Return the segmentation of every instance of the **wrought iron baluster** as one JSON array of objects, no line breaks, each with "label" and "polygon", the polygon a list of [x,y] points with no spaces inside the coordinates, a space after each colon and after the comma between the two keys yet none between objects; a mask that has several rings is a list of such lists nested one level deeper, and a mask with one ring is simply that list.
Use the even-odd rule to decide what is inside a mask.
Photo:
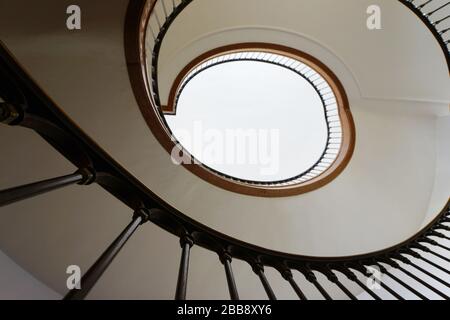
[{"label": "wrought iron baluster", "polygon": [[252,267],[253,271],[257,274],[264,288],[267,295],[270,300],[277,300],[276,296],[273,291],[264,273],[264,268],[261,264],[257,263],[256,263],[252,265]]},{"label": "wrought iron baluster", "polygon": [[148,221],[151,212],[146,209],[138,209],[135,213],[131,222],[122,232],[103,253],[98,259],[83,276],[80,283],[81,289],[73,289],[65,296],[64,300],[77,300],[84,299],[96,283],[128,240],[140,225]]},{"label": "wrought iron baluster", "polygon": [[37,182],[0,191],[0,207],[7,205],[39,195],[71,185],[75,184],[86,185],[90,184],[95,180],[95,176],[91,170],[81,169],[72,174],[58,177]]},{"label": "wrought iron baluster", "polygon": [[239,300],[239,296],[232,269],[231,264],[232,258],[230,254],[226,252],[223,252],[220,256],[220,260],[224,266],[230,295],[231,300]]},{"label": "wrought iron baluster", "polygon": [[182,248],[182,253],[179,270],[177,285],[175,297],[176,300],[186,300],[187,283],[188,277],[189,261],[190,255],[190,250],[194,243],[193,239],[190,236],[186,235],[180,239],[180,244]]}]

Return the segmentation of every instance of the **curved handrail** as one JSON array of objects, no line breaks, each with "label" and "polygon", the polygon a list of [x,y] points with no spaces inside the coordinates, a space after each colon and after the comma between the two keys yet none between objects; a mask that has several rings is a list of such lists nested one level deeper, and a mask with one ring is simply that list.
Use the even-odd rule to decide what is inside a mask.
[{"label": "curved handrail", "polygon": [[[302,179],[302,175],[280,181],[260,181],[244,179],[228,175],[202,163],[187,151],[172,133],[165,119],[160,97],[158,77],[159,60],[161,47],[168,31],[175,20],[194,0],[171,1],[167,0],[141,0],[146,8],[142,12],[140,24],[141,28],[140,32],[148,41],[141,41],[140,47],[144,47],[152,53],[148,58],[144,56],[142,60],[143,67],[146,71],[147,66],[151,65],[151,73],[146,72],[147,75],[151,75],[150,79],[143,79],[151,82],[147,84],[149,94],[146,99],[150,96],[154,111],[150,111],[145,103],[140,104],[141,110],[153,133],[169,153],[175,148],[179,149],[183,156],[189,158],[191,164],[186,165],[187,169],[206,180],[228,190],[254,196],[288,196],[310,191],[322,186],[331,181],[343,170],[353,154],[354,138],[350,137],[350,147],[346,151],[340,150],[338,163],[333,170],[326,170],[317,176],[311,175],[310,179]],[[444,53],[450,71],[450,54],[447,47],[449,42],[446,38],[449,33],[449,28],[445,29],[440,28],[449,16],[433,20],[441,14],[446,9],[450,2],[443,5],[434,6],[440,0],[398,0],[422,20],[438,41]],[[327,154],[323,153],[316,164],[327,161]],[[341,115],[352,123],[351,115]],[[156,120],[147,114],[155,111]],[[353,126],[349,126],[350,136]],[[136,96],[142,95],[135,92]]]},{"label": "curved handrail", "polygon": [[338,157],[339,152],[342,144],[342,128],[340,119],[338,114],[339,110],[337,103],[337,99],[327,81],[316,71],[305,64],[299,62],[295,67],[291,66],[294,59],[287,58],[280,61],[274,61],[279,55],[265,52],[260,50],[264,54],[257,57],[251,57],[254,52],[250,51],[237,52],[232,54],[226,54],[217,56],[212,63],[208,60],[197,66],[187,75],[185,79],[181,82],[174,101],[174,110],[176,110],[179,98],[188,83],[200,73],[216,66],[232,62],[243,61],[258,62],[278,66],[296,74],[310,84],[320,98],[323,110],[323,116],[325,120],[327,137],[325,143],[324,149],[319,158],[301,173],[286,179],[270,181],[260,181],[243,179],[220,172],[204,164],[201,164],[208,169],[225,178],[242,183],[253,185],[272,186],[289,185],[307,181],[316,178],[331,167]]},{"label": "curved handrail", "polygon": [[[367,278],[371,276],[367,268],[376,265],[382,273],[392,278],[414,294],[422,298],[426,297],[391,273],[386,266],[397,269],[445,299],[449,297],[423,280],[402,267],[403,263],[409,265],[448,286],[447,282],[421,268],[415,261],[419,259],[444,272],[450,272],[438,264],[428,259],[423,253],[431,254],[442,260],[450,261],[433,249],[437,247],[450,250],[440,239],[450,240],[444,232],[450,231],[450,200],[438,216],[424,228],[413,236],[399,244],[386,249],[370,253],[345,257],[317,257],[289,254],[260,247],[231,237],[206,226],[183,214],[158,197],[102,149],[73,122],[58,107],[32,79],[0,41],[0,96],[6,102],[0,103],[0,122],[6,121],[10,125],[22,125],[34,130],[45,139],[59,152],[80,169],[83,174],[82,182],[95,182],[129,207],[134,211],[133,221],[121,236],[118,242],[114,242],[96,264],[88,271],[90,283],[95,283],[106,267],[103,262],[111,260],[123,244],[124,236],[129,237],[138,224],[148,219],[165,230],[182,239],[183,255],[191,245],[200,246],[218,254],[225,267],[228,279],[232,279],[230,259],[235,258],[248,262],[264,283],[264,288],[268,287],[267,279],[262,276],[265,267],[272,267],[278,270],[291,285],[301,299],[306,298],[293,279],[292,270],[298,270],[327,298],[331,298],[316,277],[315,272],[322,273],[332,283],[336,284],[349,298],[354,298],[337,277],[336,271],[342,273],[375,298],[380,298],[357,278],[355,271]],[[48,130],[49,126],[41,126],[42,119],[65,134],[54,139],[54,132]],[[238,298],[234,282],[229,280],[230,293],[233,298]],[[403,298],[383,282],[383,288],[398,298]],[[73,152],[73,142],[84,152],[82,157]],[[0,191],[0,207],[7,196],[8,192]],[[82,178],[78,173],[73,181],[78,181]],[[179,285],[183,283],[186,279],[180,276]],[[92,286],[83,291],[82,298]],[[176,297],[184,298],[182,293]]]},{"label": "curved handrail", "polygon": [[[450,52],[448,47],[449,43],[450,35],[450,28],[442,28],[443,22],[447,21],[450,17],[447,10],[447,14],[446,17],[444,11],[449,5],[450,7],[450,2],[436,6],[432,6],[439,1],[431,0],[424,0],[420,1],[416,0],[398,0],[403,4],[411,10],[415,15],[421,19],[437,40],[444,54],[450,73]],[[444,16],[434,19],[437,17],[444,12]]]}]

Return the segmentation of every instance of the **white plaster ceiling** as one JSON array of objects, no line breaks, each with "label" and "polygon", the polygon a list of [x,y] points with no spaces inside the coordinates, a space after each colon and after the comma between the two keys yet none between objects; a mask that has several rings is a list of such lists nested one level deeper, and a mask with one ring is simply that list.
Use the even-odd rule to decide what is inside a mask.
[{"label": "white plaster ceiling", "polygon": [[[166,35],[161,51],[159,69],[160,90],[163,104],[165,102],[172,83],[179,71],[189,62],[202,53],[220,46],[243,42],[268,42],[286,45],[312,54],[330,67],[341,79],[351,97],[379,100],[421,101],[442,103],[447,106],[450,101],[450,82],[447,69],[442,67],[445,62],[445,58],[441,48],[431,33],[415,14],[398,1],[384,0],[374,2],[370,0],[343,0],[337,6],[335,0],[285,0],[281,1],[263,0],[198,0],[192,2],[177,18]],[[368,7],[374,4],[379,5],[381,10],[381,30],[369,30],[366,25]],[[148,44],[152,42],[149,32]]]}]

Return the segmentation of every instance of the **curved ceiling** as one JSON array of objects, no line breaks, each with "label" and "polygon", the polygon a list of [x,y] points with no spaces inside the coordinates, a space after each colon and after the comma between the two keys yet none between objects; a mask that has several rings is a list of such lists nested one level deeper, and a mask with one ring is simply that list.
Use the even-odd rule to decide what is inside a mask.
[{"label": "curved ceiling", "polygon": [[[123,49],[123,28],[127,1],[116,1],[107,5],[95,1],[79,0],[84,18],[82,31],[69,32],[65,27],[65,1],[41,1],[37,3],[21,0],[9,4],[0,3],[0,37],[37,81],[74,121],[125,167],[162,198],[181,211],[214,228],[243,240],[278,250],[315,255],[342,255],[366,252],[397,243],[417,231],[429,206],[435,178],[438,145],[448,145],[448,136],[435,119],[436,110],[443,112],[442,102],[449,103],[448,74],[442,52],[421,21],[400,5],[390,1],[380,1],[384,14],[384,31],[368,34],[364,29],[366,0],[347,0],[338,7],[325,0],[305,1],[300,11],[295,1],[277,2],[280,10],[274,12],[270,6],[257,6],[259,10],[241,10],[235,16],[252,29],[227,33],[226,19],[200,10],[203,23],[219,24],[207,34],[194,23],[189,37],[175,43],[176,35],[166,41],[162,73],[168,82],[192,57],[213,46],[237,41],[236,35],[254,35],[261,41],[263,29],[266,41],[279,40],[285,44],[302,45],[329,65],[341,79],[349,92],[357,129],[357,143],[354,156],[346,171],[332,183],[321,189],[304,195],[281,199],[260,199],[236,194],[213,187],[170,161],[170,157],[151,134],[140,113],[130,86]],[[65,269],[70,263],[88,267],[131,217],[128,210],[96,186],[85,189],[73,187],[2,209],[0,228],[0,247],[28,270],[60,292],[65,292]],[[177,240],[155,226],[148,223],[128,244],[94,290],[91,298],[169,298],[173,295],[179,255]],[[9,174],[1,176],[1,188],[69,172],[74,169],[42,141],[26,130],[1,126],[0,139],[10,152],[1,156],[0,164]],[[223,271],[215,256],[197,248],[193,251],[189,297],[226,298],[226,280],[217,278]],[[237,260],[233,265],[242,295],[255,298],[260,285],[247,266]],[[282,299],[295,297],[272,269],[267,274]],[[277,28],[267,30],[256,20],[269,14]],[[297,16],[283,20],[291,25],[283,27],[280,19],[296,8]],[[438,185],[441,196],[434,200],[439,203],[443,194],[448,194],[448,184]],[[417,108],[424,112],[409,112],[409,108]],[[199,0],[197,6],[205,5],[205,1]],[[205,280],[212,285],[204,289]],[[308,287],[303,278],[299,284]],[[23,17],[14,21],[11,16]],[[306,14],[301,20],[298,13]],[[174,68],[167,67],[170,60]]]},{"label": "curved ceiling", "polygon": [[[162,104],[166,102],[169,88],[179,71],[196,56],[210,49],[229,44],[243,42],[272,42],[300,49],[315,56],[331,67],[343,82],[351,97],[357,97],[373,99],[438,102],[446,104],[450,102],[449,80],[445,57],[437,41],[416,15],[398,1],[383,0],[377,2],[381,10],[381,30],[369,30],[366,25],[368,16],[367,9],[374,2],[369,0],[343,0],[337,7],[334,0],[304,0],[300,3],[295,0],[285,0],[278,2],[267,0],[232,0],[228,1],[214,0],[196,0],[189,4],[170,27],[162,45],[159,63],[159,79]],[[258,8],[258,10],[245,10],[245,8]]]}]

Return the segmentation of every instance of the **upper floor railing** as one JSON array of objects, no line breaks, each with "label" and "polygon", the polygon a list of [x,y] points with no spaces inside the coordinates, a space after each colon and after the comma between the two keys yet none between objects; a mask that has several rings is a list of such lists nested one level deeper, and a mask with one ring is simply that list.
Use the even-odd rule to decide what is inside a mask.
[{"label": "upper floor railing", "polygon": [[[27,185],[0,191],[0,207],[72,184],[86,185],[96,183],[130,208],[131,221],[86,273],[82,276],[81,289],[70,290],[65,299],[84,299],[121,249],[141,224],[150,221],[180,239],[182,251],[175,299],[186,299],[190,249],[194,246],[200,246],[217,255],[224,268],[231,299],[239,299],[238,286],[233,275],[232,260],[239,259],[247,262],[260,280],[269,299],[276,299],[276,294],[271,287],[263,271],[268,267],[275,268],[290,285],[300,299],[308,299],[307,295],[294,279],[292,271],[298,271],[318,290],[325,299],[333,299],[333,295],[327,289],[330,285],[335,286],[350,299],[357,299],[356,293],[348,288],[351,282],[376,300],[386,296],[397,299],[406,299],[412,294],[421,299],[449,298],[445,291],[449,289],[450,261],[448,253],[450,249],[450,201],[431,223],[407,240],[395,246],[377,252],[345,257],[314,257],[289,254],[271,250],[238,240],[208,227],[183,214],[158,197],[103,150],[74,123],[70,120],[21,67],[4,45],[0,42],[0,122],[12,126],[22,126],[33,130],[79,169],[74,173]],[[383,277],[379,281],[380,289],[374,289],[368,285],[368,279],[373,278],[372,269],[377,269]],[[180,10],[190,1],[184,1],[174,10]],[[318,274],[325,275],[325,281]]]},{"label": "upper floor railing", "polygon": [[[148,66],[151,66],[151,83],[149,88],[153,99],[157,106],[160,106],[160,95],[157,75],[158,71],[159,57],[161,46],[170,27],[177,17],[193,0],[150,0],[145,2],[147,13],[144,14],[146,21],[145,27],[148,32],[146,38],[146,48],[150,55],[146,57]],[[450,66],[450,52],[448,47],[450,40],[450,16],[449,11],[450,1],[444,0],[397,0],[406,6],[418,16],[430,30],[439,43],[445,56],[448,65]]]},{"label": "upper floor railing", "polygon": [[450,70],[450,53],[449,49],[450,35],[450,1],[446,0],[398,0],[412,10],[425,24],[433,34],[440,44]]},{"label": "upper floor railing", "polygon": [[[158,123],[162,123],[163,129],[173,142],[182,149],[182,153],[193,159],[192,162],[201,169],[191,171],[210,181],[220,181],[219,185],[229,190],[244,190],[243,193],[253,195],[284,194],[286,189],[297,190],[301,193],[303,189],[309,191],[330,181],[342,171],[352,154],[354,145],[353,126],[344,126],[348,132],[341,127],[342,122],[349,123],[349,111],[345,115],[333,96],[334,88],[323,95],[321,88],[317,88],[313,80],[311,83],[320,96],[326,112],[327,126],[327,144],[324,151],[313,165],[306,170],[286,179],[274,181],[260,181],[244,179],[226,174],[214,169],[198,160],[186,150],[173,134],[168,126],[164,116],[166,106],[162,105],[162,100],[159,83],[159,67],[161,47],[171,26],[177,18],[194,0],[187,0],[180,1],[172,0],[160,0],[148,1],[142,0],[135,2],[144,7],[139,25],[143,28],[141,32],[140,46],[143,55],[142,60],[148,76],[143,80],[147,82],[148,96],[158,117]],[[398,0],[422,20],[438,41],[446,58],[448,65],[450,65],[450,56],[448,48],[449,40],[449,2],[445,0]],[[188,83],[188,78],[185,78],[177,90],[177,96],[181,93],[184,85]],[[317,72],[313,69],[311,74],[307,74],[306,79],[314,79]],[[173,113],[176,109],[176,100],[173,105],[166,108],[172,108]],[[284,191],[272,192],[277,188]],[[331,119],[335,123],[330,123],[327,119]],[[286,193],[291,196],[291,191]],[[168,100],[170,105],[171,96]],[[154,132],[158,129],[152,128]]]}]

